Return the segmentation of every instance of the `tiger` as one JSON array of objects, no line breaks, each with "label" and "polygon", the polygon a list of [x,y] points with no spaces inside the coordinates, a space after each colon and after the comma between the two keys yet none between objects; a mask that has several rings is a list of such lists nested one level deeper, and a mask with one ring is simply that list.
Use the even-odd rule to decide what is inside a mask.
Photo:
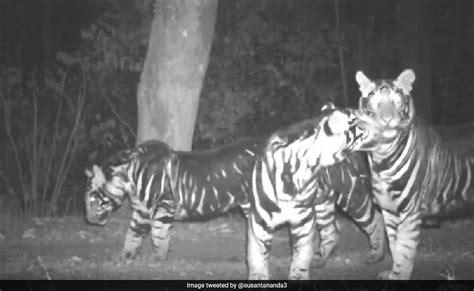
[{"label": "tiger", "polygon": [[249,208],[248,195],[250,188],[250,176],[256,153],[262,141],[258,139],[246,138],[216,149],[190,152],[172,150],[166,143],[156,140],[150,140],[135,147],[118,153],[105,163],[104,170],[96,165],[85,171],[88,178],[88,186],[85,193],[86,217],[89,223],[100,225],[106,224],[113,210],[120,206],[125,196],[129,196],[132,209],[132,219],[128,228],[120,260],[128,262],[138,254],[143,239],[151,231],[153,253],[151,260],[162,261],[167,259],[170,237],[169,229],[173,220],[215,215],[224,213],[233,208],[240,206],[245,214]]},{"label": "tiger", "polygon": [[[119,260],[128,262],[136,256],[141,246],[142,239],[150,232],[149,222],[144,219],[141,211],[140,200],[137,196],[137,185],[146,183],[145,179],[151,177],[149,167],[170,157],[171,149],[164,143],[157,141],[149,141],[131,149],[122,151],[111,158],[104,167],[107,174],[97,165],[85,170],[88,180],[88,185],[85,196],[86,213],[89,223],[100,225],[105,225],[109,219],[112,212],[121,205],[125,195],[124,191],[114,189],[110,184],[115,182],[119,185],[123,182],[119,179],[128,180],[124,166],[129,163],[128,167],[145,173],[135,173],[132,177],[142,177],[134,182],[134,187],[129,186],[128,190],[134,212],[126,237],[124,246]],[[339,209],[348,214],[369,237],[370,245],[370,251],[366,259],[369,264],[382,260],[384,256],[384,244],[385,232],[383,228],[383,220],[380,213],[372,204],[370,192],[371,190],[363,157],[359,154],[355,154],[348,157],[348,162],[341,163],[323,170],[321,174],[321,190],[328,187],[332,191],[338,191],[336,203]],[[236,195],[238,199],[234,200],[235,204],[240,204],[245,216],[248,211],[248,201],[247,195],[251,194],[249,174],[256,159],[257,149],[264,140],[257,138],[246,138],[227,146],[220,150],[213,150],[213,155],[221,157],[211,157],[211,161],[224,160],[215,170],[216,174],[210,175],[213,179],[229,177],[237,177],[232,184],[242,183]],[[336,245],[339,237],[339,231],[332,211],[325,211],[330,214],[325,221],[317,226],[321,236],[319,244],[315,245],[318,249],[315,256],[315,263],[318,268],[323,266]],[[155,236],[152,243],[155,251],[151,260],[165,260],[169,244],[168,236],[164,234],[165,241],[161,241],[160,236]],[[195,176],[189,167],[180,166],[182,173],[178,175],[177,179]],[[200,181],[199,188],[212,187],[209,181]],[[152,195],[147,192],[138,197],[151,199]],[[140,186],[141,191],[150,191],[154,189]],[[333,210],[334,206],[330,203],[325,203],[329,210]],[[229,155],[229,151],[236,151],[240,156]],[[195,201],[206,201],[195,197]],[[231,209],[232,205],[228,205],[225,209]],[[181,182],[185,187],[187,182]],[[184,168],[188,168],[185,175]],[[238,178],[239,174],[244,177]],[[220,193],[219,198],[224,194]]]},{"label": "tiger", "polygon": [[[238,206],[243,210],[245,217],[249,207],[248,196],[252,192],[249,187],[254,163],[265,138],[245,138],[226,146],[211,150],[187,152],[174,151],[163,142],[149,141],[114,155],[102,168],[96,165],[85,171],[88,178],[88,185],[85,196],[87,219],[91,224],[106,225],[112,211],[120,206],[126,194],[130,197],[133,213],[120,259],[127,262],[136,257],[143,238],[152,230],[153,260],[165,260],[169,247],[169,237],[168,233],[172,220],[182,217],[192,217],[221,213]],[[380,212],[376,210],[370,198],[370,187],[367,183],[367,171],[361,155],[350,155],[350,163],[344,163],[324,170],[321,176],[321,185],[329,191],[337,191],[337,206],[351,217],[369,237],[370,251],[366,259],[367,263],[374,263],[384,258],[384,235],[383,222]],[[339,237],[338,230],[334,222],[334,203],[327,203],[323,205],[328,208],[326,220],[317,227],[322,237],[315,256],[317,266],[323,266],[337,243]],[[168,183],[179,186],[171,187],[172,194],[159,196],[152,192],[169,191]],[[149,211],[169,214],[157,216]],[[167,198],[173,200],[174,204],[167,202]],[[157,198],[161,201],[150,201]]]},{"label": "tiger", "polygon": [[416,115],[414,103],[411,93],[415,79],[414,70],[406,69],[395,79],[383,79],[372,81],[360,71],[355,74],[361,95],[359,102],[359,109],[355,112],[360,124],[367,132],[359,148],[368,152],[374,196],[377,204],[381,207],[393,261],[392,268],[379,273],[377,278],[409,280],[412,275],[418,245],[420,238],[420,227],[423,218],[445,218],[464,210],[472,210],[474,200],[472,179],[474,160],[473,156],[450,147],[447,140],[440,137],[432,126],[428,125]]},{"label": "tiger", "polygon": [[317,225],[324,225],[330,217],[334,216],[334,205],[337,198],[334,191],[316,191],[320,189],[326,189],[326,185],[322,185],[321,173],[323,168],[335,165],[345,160],[350,152],[357,150],[359,141],[364,138],[364,131],[359,128],[355,115],[350,109],[338,109],[333,106],[324,109],[318,117],[302,121],[277,131],[270,136],[265,143],[263,152],[257,158],[252,175],[252,194],[250,198],[251,207],[247,222],[247,260],[249,280],[268,280],[270,276],[268,263],[273,234],[277,227],[285,224],[289,225],[292,253],[288,278],[292,280],[299,279],[305,280],[309,279],[310,267],[314,252],[313,246]]}]

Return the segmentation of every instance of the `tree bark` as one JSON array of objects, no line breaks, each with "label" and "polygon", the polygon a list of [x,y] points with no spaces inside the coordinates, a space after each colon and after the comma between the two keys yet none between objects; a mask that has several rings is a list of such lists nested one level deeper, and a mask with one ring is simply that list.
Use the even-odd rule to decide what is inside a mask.
[{"label": "tree bark", "polygon": [[138,112],[137,144],[149,139],[158,139],[167,143],[176,150],[187,150],[191,149],[200,93],[208,62],[212,39],[213,38],[217,7],[217,0],[156,0],[147,54],[145,61],[137,94]]}]

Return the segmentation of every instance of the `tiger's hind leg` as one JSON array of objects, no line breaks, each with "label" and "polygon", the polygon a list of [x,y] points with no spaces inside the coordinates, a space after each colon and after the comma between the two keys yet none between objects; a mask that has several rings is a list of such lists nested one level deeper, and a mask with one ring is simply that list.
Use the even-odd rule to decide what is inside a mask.
[{"label": "tiger's hind leg", "polygon": [[[314,267],[323,267],[327,261],[329,257],[335,248],[339,239],[339,232],[335,217],[335,202],[333,198],[331,198],[319,204],[314,207],[316,215],[316,227],[319,231],[320,240],[319,241],[319,246],[318,246],[314,256],[315,260]],[[333,193],[328,196],[334,197]]]},{"label": "tiger's hind leg", "polygon": [[156,262],[159,261],[164,261],[168,258],[168,254],[170,243],[170,234],[171,224],[173,221],[174,211],[167,211],[165,207],[159,207],[156,213],[153,218],[151,230],[151,237],[153,248],[153,255],[151,256],[151,260]]},{"label": "tiger's hind leg", "polygon": [[149,219],[143,216],[137,211],[133,211],[132,215],[132,219],[129,227],[126,234],[124,246],[122,250],[121,255],[119,260],[127,264],[131,262],[138,254],[142,244],[143,238],[149,234],[150,228]]},{"label": "tiger's hind leg", "polygon": [[371,195],[372,188],[368,186],[368,181],[359,178],[356,179],[351,191],[345,192],[341,192],[337,200],[337,204],[340,209],[344,211],[369,238],[370,248],[368,255],[366,255],[365,262],[368,264],[373,264],[384,259],[386,241],[385,226],[382,213],[376,208]]}]

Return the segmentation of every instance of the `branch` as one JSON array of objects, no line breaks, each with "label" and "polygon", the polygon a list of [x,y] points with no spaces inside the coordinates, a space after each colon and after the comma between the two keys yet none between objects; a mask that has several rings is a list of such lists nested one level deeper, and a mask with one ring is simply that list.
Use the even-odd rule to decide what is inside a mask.
[{"label": "branch", "polygon": [[78,106],[77,108],[75,121],[64,152],[59,169],[57,173],[57,177],[55,185],[53,189],[53,196],[50,201],[48,211],[51,215],[51,211],[56,204],[60,195],[60,191],[64,182],[65,176],[66,178],[68,167],[67,165],[68,155],[69,152],[69,158],[72,152],[71,147],[75,148],[75,145],[73,143],[81,118],[85,101],[86,82],[83,72],[83,82],[79,90]]},{"label": "branch", "polygon": [[[6,101],[3,95],[1,95],[2,100],[4,105],[4,124],[6,132],[9,138],[10,143],[13,149],[18,172],[22,189],[23,193],[22,192],[23,196],[26,195],[25,188],[25,180],[23,174],[23,168],[19,157],[18,148],[13,137],[11,133],[11,108],[10,104]],[[25,204],[26,203],[26,199],[24,199]]]},{"label": "branch", "polygon": [[103,74],[102,72],[99,78],[99,89],[101,96],[106,102],[109,106],[112,112],[116,117],[122,125],[124,125],[136,141],[136,135],[134,131],[131,127],[130,124],[121,118],[120,115],[116,109],[113,104],[107,96],[104,91],[102,85],[103,78]]},{"label": "branch", "polygon": [[43,201],[42,202],[42,206],[41,210],[44,212],[46,204],[46,195],[50,182],[50,175],[52,168],[53,160],[55,156],[56,148],[57,141],[59,132],[59,126],[64,100],[65,99],[64,92],[65,87],[68,76],[68,72],[65,72],[62,77],[61,86],[61,91],[60,95],[61,99],[58,108],[55,123],[51,146],[49,154],[49,158],[47,162],[46,171],[46,175],[45,177],[46,181],[45,186],[43,190],[42,197]]},{"label": "branch", "polygon": [[334,1],[335,5],[335,9],[336,27],[336,34],[338,46],[338,53],[341,72],[341,77],[344,105],[346,108],[349,104],[347,88],[347,82],[345,74],[345,67],[344,63],[343,50],[341,37],[340,26],[339,4],[339,0]]}]

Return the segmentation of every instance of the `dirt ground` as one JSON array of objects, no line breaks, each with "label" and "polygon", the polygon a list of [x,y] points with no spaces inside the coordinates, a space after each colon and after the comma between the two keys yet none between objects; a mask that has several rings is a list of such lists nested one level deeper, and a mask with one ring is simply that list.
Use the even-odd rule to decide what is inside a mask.
[{"label": "dirt ground", "polygon": [[[148,262],[146,258],[151,252],[150,238],[146,239],[139,259],[133,264],[126,266],[120,265],[114,260],[120,252],[128,224],[128,219],[116,216],[104,227],[88,225],[82,217],[70,217],[54,219],[32,219],[21,233],[6,235],[0,242],[0,279],[196,279],[246,279],[247,275],[245,259],[245,220],[235,213],[203,222],[178,222],[174,224],[170,252],[168,261],[158,263]],[[413,279],[474,279],[474,220],[464,220],[444,223],[440,229],[424,230],[415,268]],[[312,268],[312,279],[374,279],[379,271],[390,267],[391,259],[388,253],[382,262],[368,266],[364,264],[363,259],[368,250],[368,240],[349,220],[342,220],[343,229],[339,245],[324,268]],[[273,279],[286,279],[288,270],[290,252],[287,228],[281,228],[274,237],[270,265]]]}]

